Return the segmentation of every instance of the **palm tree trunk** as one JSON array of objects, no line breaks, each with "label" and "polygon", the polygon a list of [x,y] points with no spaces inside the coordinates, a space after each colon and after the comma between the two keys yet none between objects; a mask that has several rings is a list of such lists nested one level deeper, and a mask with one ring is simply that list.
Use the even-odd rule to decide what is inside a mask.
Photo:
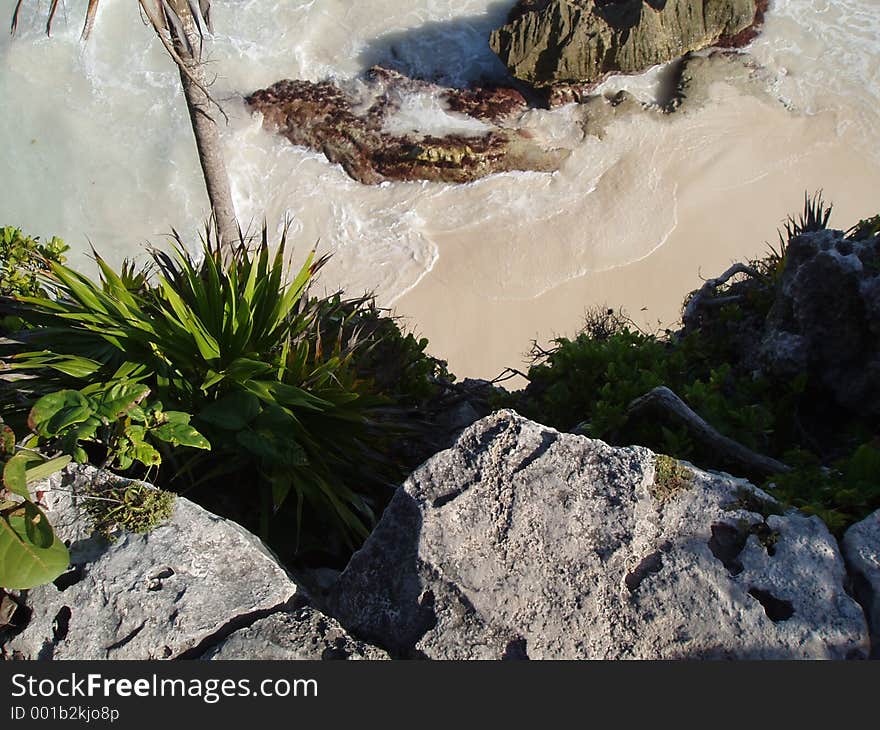
[{"label": "palm tree trunk", "polygon": [[176,16],[167,18],[173,44],[185,67],[180,66],[180,78],[191,121],[216,233],[225,248],[233,246],[239,241],[240,233],[236,217],[217,123],[212,115],[213,104],[206,91],[208,84],[204,66],[201,60],[202,36],[187,0],[167,0],[168,5]]}]

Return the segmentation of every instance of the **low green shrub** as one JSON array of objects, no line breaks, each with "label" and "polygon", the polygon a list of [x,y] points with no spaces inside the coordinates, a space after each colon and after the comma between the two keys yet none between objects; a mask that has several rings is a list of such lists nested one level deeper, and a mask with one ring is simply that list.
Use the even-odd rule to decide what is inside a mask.
[{"label": "low green shrub", "polygon": [[210,450],[209,442],[189,424],[191,416],[186,412],[164,410],[160,401],[145,403],[150,391],[145,384],[126,381],[111,383],[96,383],[79,390],[58,390],[43,396],[33,405],[27,422],[33,433],[28,445],[45,447],[71,454],[80,464],[90,461],[86,448],[93,444],[101,447],[104,454],[91,460],[100,459],[101,466],[125,470],[137,462],[148,468],[160,466],[163,457],[157,447],[163,444]]},{"label": "low green shrub", "polygon": [[[35,296],[42,292],[39,276],[48,269],[52,262],[65,263],[64,253],[70,248],[60,239],[54,236],[48,243],[41,243],[38,238],[26,237],[19,228],[8,226],[0,229],[0,297]],[[21,320],[13,315],[7,314],[0,310],[0,332],[18,330],[23,324]]]},{"label": "low green shrub", "polygon": [[819,516],[839,538],[847,527],[880,507],[880,443],[864,443],[857,448],[847,457],[837,460],[825,467],[814,453],[803,450],[791,451],[785,454],[786,463],[793,467],[791,472],[775,475],[768,480],[767,488],[774,496],[806,513]]}]

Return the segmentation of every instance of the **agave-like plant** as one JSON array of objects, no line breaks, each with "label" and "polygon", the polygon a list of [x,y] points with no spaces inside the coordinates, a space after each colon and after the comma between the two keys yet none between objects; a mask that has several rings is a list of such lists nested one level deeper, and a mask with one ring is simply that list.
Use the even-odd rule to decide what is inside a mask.
[{"label": "agave-like plant", "polygon": [[9,369],[30,376],[16,385],[24,395],[13,407],[21,410],[46,393],[64,389],[79,390],[94,383],[135,382],[145,384],[166,407],[192,414],[194,425],[212,444],[211,453],[187,457],[191,461],[179,466],[180,475],[210,475],[219,471],[232,472],[261,485],[262,533],[268,537],[272,519],[291,494],[296,496],[298,526],[305,502],[337,520],[349,537],[364,536],[373,518],[371,490],[387,486],[381,448],[387,437],[382,425],[387,405],[358,375],[352,359],[368,343],[360,340],[356,320],[370,299],[312,298],[306,294],[310,281],[327,259],[311,252],[296,275],[288,280],[285,263],[286,235],[271,256],[265,226],[255,251],[243,243],[229,254],[207,236],[198,263],[176,235],[172,252],[150,251],[157,270],[154,282],[133,274],[129,266],[119,275],[96,253],[102,279],[98,282],[55,262],[44,284],[49,295],[17,299],[16,314],[33,326],[0,351]]}]

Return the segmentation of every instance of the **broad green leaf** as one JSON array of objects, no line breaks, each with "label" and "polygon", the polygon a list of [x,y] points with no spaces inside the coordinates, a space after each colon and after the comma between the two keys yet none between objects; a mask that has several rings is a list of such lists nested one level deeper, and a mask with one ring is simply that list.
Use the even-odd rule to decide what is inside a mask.
[{"label": "broad green leaf", "polygon": [[194,428],[188,424],[177,422],[169,422],[150,430],[151,435],[161,440],[176,446],[184,446],[206,450],[210,450],[210,444],[207,439]]},{"label": "broad green leaf", "polygon": [[100,415],[109,419],[113,420],[130,409],[134,405],[144,400],[150,392],[150,388],[142,383],[124,382],[114,384],[95,397],[96,402],[100,405]]},{"label": "broad green leaf", "polygon": [[41,397],[34,405],[30,412],[28,419],[28,427],[43,436],[49,436],[57,434],[59,430],[65,426],[85,420],[92,412],[88,399],[76,390],[61,390]]},{"label": "broad green leaf", "polygon": [[165,421],[169,423],[185,424],[189,424],[192,417],[189,413],[178,411],[165,411],[163,414]]},{"label": "broad green leaf", "polygon": [[301,446],[287,434],[279,433],[273,430],[249,430],[240,431],[236,436],[236,441],[253,455],[263,462],[266,467],[287,467],[306,466],[309,462],[307,454]]},{"label": "broad green leaf", "polygon": [[71,455],[63,455],[43,462],[35,466],[28,467],[26,475],[27,482],[31,483],[42,480],[63,469],[71,460]]},{"label": "broad green leaf", "polygon": [[[0,515],[0,586],[13,590],[26,590],[52,581],[67,569],[70,561],[68,550],[53,532],[52,541],[47,547],[36,546],[29,538],[26,523],[27,517],[19,512],[15,515]],[[46,520],[38,508],[33,508]]]},{"label": "broad green leaf", "polygon": [[130,453],[135,459],[146,466],[158,466],[161,462],[161,454],[153,447],[149,443],[141,442],[132,446]]},{"label": "broad green leaf", "polygon": [[7,461],[3,469],[2,479],[4,487],[8,490],[25,498],[29,498],[29,493],[27,485],[27,473],[28,457],[23,453],[19,453]]},{"label": "broad green leaf", "polygon": [[46,549],[50,547],[55,540],[55,536],[51,526],[45,516],[34,503],[27,501],[24,504],[24,522],[26,534],[29,541],[36,547],[40,549]]}]

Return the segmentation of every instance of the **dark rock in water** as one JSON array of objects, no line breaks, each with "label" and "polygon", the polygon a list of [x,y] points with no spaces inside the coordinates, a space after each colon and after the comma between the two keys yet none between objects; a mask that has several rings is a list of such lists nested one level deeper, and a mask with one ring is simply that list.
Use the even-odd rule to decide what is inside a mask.
[{"label": "dark rock in water", "polygon": [[824,230],[797,236],[788,243],[785,267],[774,303],[767,318],[759,352],[761,363],[769,373],[782,376],[808,373],[826,388],[840,407],[868,416],[880,416],[880,235],[861,240],[847,239],[843,231]]},{"label": "dark rock in water", "polygon": [[[264,126],[285,136],[293,143],[323,152],[331,162],[339,163],[350,176],[366,185],[391,180],[426,180],[458,183],[472,181],[494,173],[515,170],[555,171],[568,154],[567,150],[543,148],[514,127],[513,120],[528,107],[520,92],[507,88],[490,87],[455,90],[412,79],[390,70],[374,66],[364,87],[345,90],[331,82],[316,83],[299,80],[285,80],[252,94],[245,100],[251,108],[262,113]],[[469,123],[464,132],[438,133],[401,129],[393,123],[407,95],[422,94],[443,112],[458,116],[457,121]]]},{"label": "dark rock in water", "polygon": [[326,609],[349,631],[399,655],[446,659],[557,658],[855,658],[869,653],[864,612],[845,590],[845,567],[835,541],[819,518],[782,510],[769,496],[744,481],[679,465],[686,477],[671,483],[660,459],[644,447],[614,448],[596,440],[556,431],[526,420],[511,411],[499,411],[467,428],[451,448],[432,457],[399,488],[375,530],[352,559],[329,595]]},{"label": "dark rock in water", "polygon": [[489,44],[515,77],[538,89],[548,89],[551,105],[568,101],[578,101],[596,84],[612,73],[639,73],[657,64],[666,62],[690,52],[715,45],[729,47],[743,45],[753,38],[766,10],[766,0],[679,0],[521,0],[511,12],[507,24],[492,33]]}]

